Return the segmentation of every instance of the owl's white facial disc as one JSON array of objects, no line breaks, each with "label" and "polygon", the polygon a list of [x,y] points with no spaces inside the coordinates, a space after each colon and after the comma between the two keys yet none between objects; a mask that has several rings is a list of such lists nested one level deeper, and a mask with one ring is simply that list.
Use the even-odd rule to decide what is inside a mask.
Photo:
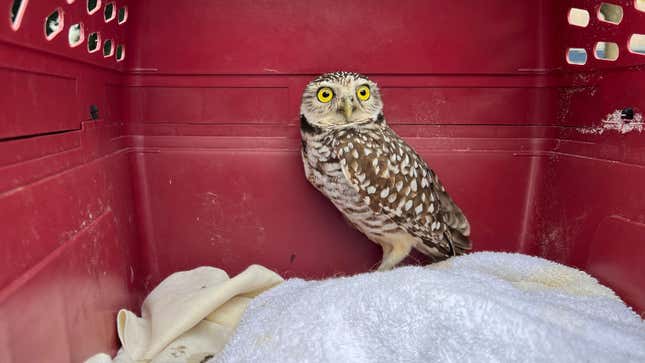
[{"label": "owl's white facial disc", "polygon": [[311,124],[322,128],[360,123],[370,120],[375,120],[382,111],[382,101],[377,84],[360,74],[347,72],[337,72],[324,74],[315,79],[306,86],[302,98],[301,113],[307,120]]}]

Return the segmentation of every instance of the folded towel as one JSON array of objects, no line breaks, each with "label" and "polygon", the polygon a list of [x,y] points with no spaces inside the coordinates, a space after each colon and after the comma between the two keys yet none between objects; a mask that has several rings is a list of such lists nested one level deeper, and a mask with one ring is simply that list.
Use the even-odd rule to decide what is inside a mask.
[{"label": "folded towel", "polygon": [[475,253],[458,257],[427,267],[404,267],[386,272],[377,272],[320,281],[289,280],[255,298],[247,308],[235,333],[219,355],[209,362],[492,362],[645,362],[645,322],[622,302],[614,293],[584,272],[542,259],[518,254],[496,253]]},{"label": "folded towel", "polygon": [[[253,265],[232,279],[222,270],[211,267],[200,267],[193,270],[172,274],[154,289],[145,299],[142,306],[142,318],[127,310],[121,310],[117,316],[117,332],[123,348],[114,360],[115,363],[147,362],[158,363],[199,363],[220,351],[234,330],[246,307],[253,297],[282,282],[282,277],[259,265]],[[99,354],[85,361],[95,363],[104,362],[107,356]]]}]

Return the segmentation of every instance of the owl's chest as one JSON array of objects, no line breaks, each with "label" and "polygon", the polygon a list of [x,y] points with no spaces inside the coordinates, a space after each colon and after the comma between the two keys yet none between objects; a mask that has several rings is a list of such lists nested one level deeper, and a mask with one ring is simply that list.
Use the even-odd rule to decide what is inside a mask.
[{"label": "owl's chest", "polygon": [[345,178],[342,172],[341,167],[339,162],[335,160],[312,160],[311,155],[303,154],[303,162],[306,176],[309,181],[324,194],[331,198],[336,196],[337,194],[347,196],[355,194],[358,195],[358,193],[348,193],[353,190]]},{"label": "owl's chest", "polygon": [[398,227],[392,224],[385,215],[374,213],[353,186],[348,181],[341,168],[340,162],[324,149],[316,148],[314,143],[314,147],[303,147],[302,155],[305,172],[308,180],[339,209],[356,228],[371,238],[381,236],[388,231],[399,231]]},{"label": "owl's chest", "polygon": [[358,202],[359,196],[355,190],[349,183],[343,173],[339,160],[334,157],[330,147],[324,144],[315,142],[310,142],[302,149],[302,156],[306,177],[315,187],[334,202],[342,201],[346,202],[350,200]]}]

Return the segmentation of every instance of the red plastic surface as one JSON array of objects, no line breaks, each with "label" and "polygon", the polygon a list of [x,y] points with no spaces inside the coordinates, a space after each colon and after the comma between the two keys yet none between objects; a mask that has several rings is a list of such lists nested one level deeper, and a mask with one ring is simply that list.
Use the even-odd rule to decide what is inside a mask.
[{"label": "red plastic surface", "polygon": [[[316,74],[341,69],[365,72],[382,86],[386,118],[428,161],[471,220],[475,250],[518,251],[546,257],[584,269],[612,287],[640,314],[645,314],[645,245],[642,238],[645,221],[645,162],[642,133],[591,133],[609,113],[629,107],[645,111],[644,56],[628,53],[626,45],[631,33],[645,33],[645,13],[634,9],[632,0],[612,1],[623,6],[624,20],[618,25],[598,22],[595,14],[601,1],[487,1],[485,6],[469,1],[330,1],[323,3],[284,1],[116,1],[117,8],[128,5],[127,23],[103,22],[102,11],[88,16],[85,1],[29,1],[19,30],[0,22],[0,221],[0,362],[77,362],[98,351],[115,352],[114,316],[120,306],[136,310],[144,294],[170,273],[204,264],[225,268],[233,275],[252,263],[260,263],[286,276],[319,277],[365,271],[379,262],[380,250],[344,222],[337,210],[305,181],[299,155],[298,111],[302,87]],[[94,30],[128,48],[124,62],[87,51],[87,42],[73,49],[67,45],[67,26],[82,20],[86,36]],[[65,12],[65,30],[51,42],[44,39],[44,18],[58,6]],[[618,42],[621,54],[615,63],[593,59],[593,45],[600,40]],[[571,6],[590,10],[592,22],[584,29],[566,23]],[[567,64],[564,53],[568,47],[586,47],[589,57],[585,66]],[[98,105],[100,120],[90,121],[89,105]],[[0,9],[9,9],[13,0],[0,0]],[[408,262],[426,261],[416,254]]]}]

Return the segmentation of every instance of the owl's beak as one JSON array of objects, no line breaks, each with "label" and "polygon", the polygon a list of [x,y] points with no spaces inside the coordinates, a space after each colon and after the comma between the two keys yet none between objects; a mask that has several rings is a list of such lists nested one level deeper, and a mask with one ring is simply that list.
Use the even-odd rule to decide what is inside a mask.
[{"label": "owl's beak", "polygon": [[343,109],[346,120],[349,121],[351,117],[353,108],[352,100],[348,97],[345,97],[343,101],[343,105],[344,109]]}]

